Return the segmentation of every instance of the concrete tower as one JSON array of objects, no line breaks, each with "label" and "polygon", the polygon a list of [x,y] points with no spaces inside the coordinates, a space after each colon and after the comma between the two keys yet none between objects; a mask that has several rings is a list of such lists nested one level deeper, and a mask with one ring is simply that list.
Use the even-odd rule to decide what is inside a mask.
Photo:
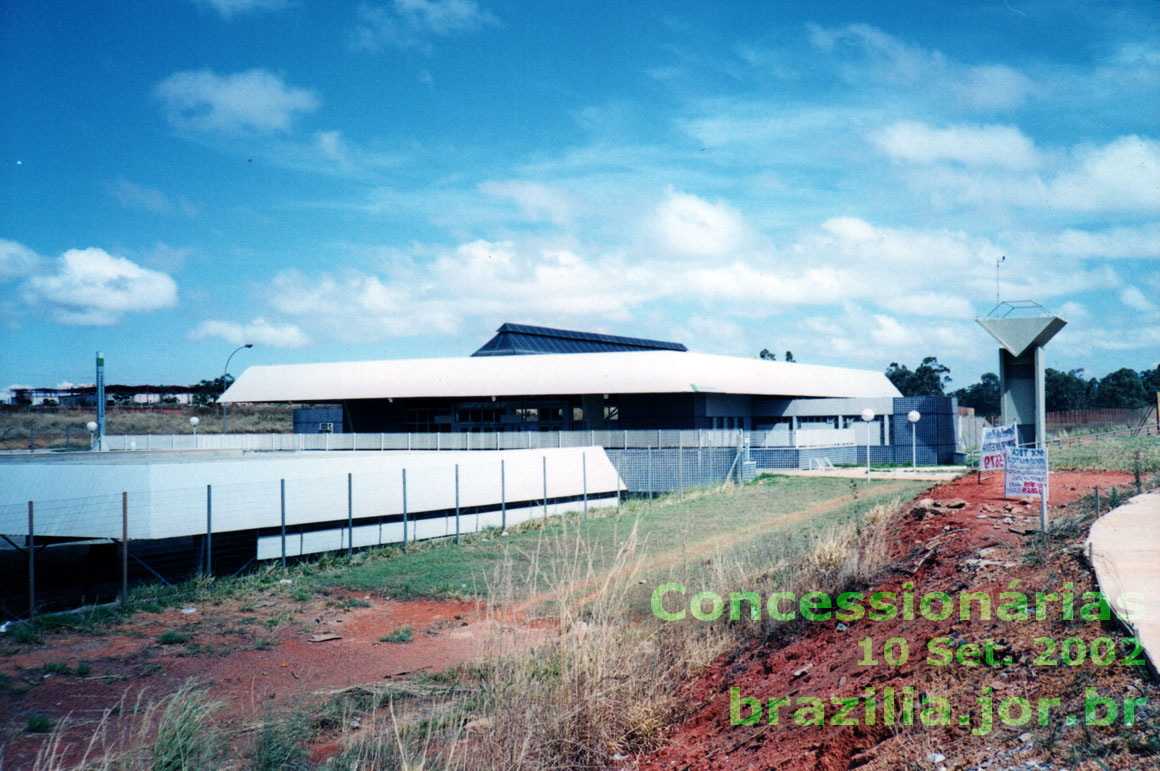
[{"label": "concrete tower", "polygon": [[1023,445],[1041,443],[1045,438],[1045,395],[1043,346],[1065,326],[1066,322],[1036,303],[1029,301],[1006,301],[1001,303],[987,315],[976,321],[1002,345],[999,351],[999,371],[1002,420],[1004,424],[1017,423],[1018,442]]}]

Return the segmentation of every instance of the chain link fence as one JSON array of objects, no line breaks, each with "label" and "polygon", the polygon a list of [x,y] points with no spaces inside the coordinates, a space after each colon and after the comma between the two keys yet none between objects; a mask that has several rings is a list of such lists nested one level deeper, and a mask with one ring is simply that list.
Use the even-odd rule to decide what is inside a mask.
[{"label": "chain link fence", "polygon": [[[620,507],[620,478],[602,450],[573,450],[448,457],[436,463],[422,458],[389,471],[261,479],[256,467],[240,465],[253,479],[240,483],[163,487],[161,482],[111,495],[87,471],[110,468],[83,463],[65,486],[75,490],[89,480],[90,492],[83,496],[0,505],[0,581],[6,590],[0,598],[0,612],[10,617],[34,614],[39,609],[124,598],[129,586],[144,581],[175,583],[194,575],[234,575],[257,561],[285,561],[315,554],[394,545],[403,549],[418,540],[460,537],[492,528],[503,529],[533,519],[577,511],[586,517],[593,507]],[[183,464],[167,464],[179,480],[200,473]],[[48,463],[48,472],[64,468]],[[304,458],[303,471],[312,464]]]}]

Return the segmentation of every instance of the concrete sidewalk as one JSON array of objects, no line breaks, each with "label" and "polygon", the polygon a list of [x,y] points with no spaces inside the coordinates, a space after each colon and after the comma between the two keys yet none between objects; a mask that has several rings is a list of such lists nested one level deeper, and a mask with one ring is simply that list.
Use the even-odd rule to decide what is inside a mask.
[{"label": "concrete sidewalk", "polygon": [[[1127,503],[1104,515],[1092,525],[1086,544],[1096,575],[1100,590],[1116,613],[1143,645],[1145,653],[1154,671],[1160,663],[1160,493],[1153,492],[1133,497]],[[1139,609],[1133,619],[1128,619],[1116,599],[1128,593],[1134,594],[1132,601]]]}]

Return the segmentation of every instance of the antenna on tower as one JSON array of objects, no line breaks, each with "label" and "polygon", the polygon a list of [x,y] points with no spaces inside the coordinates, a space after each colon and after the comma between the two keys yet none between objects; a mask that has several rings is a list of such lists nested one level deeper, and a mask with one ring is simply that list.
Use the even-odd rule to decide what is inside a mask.
[{"label": "antenna on tower", "polygon": [[996,303],[997,305],[1001,303],[1000,292],[1000,284],[999,271],[1000,265],[1006,260],[1005,255],[996,259]]}]

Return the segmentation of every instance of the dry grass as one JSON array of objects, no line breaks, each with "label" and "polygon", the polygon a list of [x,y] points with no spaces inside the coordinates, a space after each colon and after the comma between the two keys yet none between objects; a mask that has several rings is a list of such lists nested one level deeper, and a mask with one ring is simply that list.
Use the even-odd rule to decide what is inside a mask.
[{"label": "dry grass", "polygon": [[[223,704],[211,701],[205,687],[190,679],[174,693],[156,700],[146,700],[144,691],[131,703],[123,699],[116,707],[105,711],[82,752],[79,760],[69,760],[76,755],[64,738],[68,728],[68,719],[62,721],[47,739],[36,756],[32,771],[183,771],[187,769],[213,769],[223,767],[225,743],[222,731],[210,718]],[[114,716],[127,715],[119,720]]]},{"label": "dry grass", "polygon": [[[683,713],[682,685],[733,643],[733,631],[722,625],[662,625],[656,619],[626,619],[630,587],[636,584],[640,560],[635,526],[617,551],[612,570],[596,575],[590,545],[577,537],[573,545],[573,559],[564,563],[553,580],[557,597],[571,597],[571,586],[596,584],[584,602],[557,601],[549,635],[541,645],[509,655],[496,655],[488,662],[482,686],[481,710],[490,729],[471,743],[471,759],[476,767],[532,769],[547,768],[604,768],[621,756],[655,747],[666,728]],[[534,598],[518,596],[524,583],[502,566],[496,577],[493,597],[502,635],[493,650],[518,650],[519,627],[503,610],[529,603]]]},{"label": "dry grass", "polygon": [[[34,439],[37,448],[65,448],[67,442],[74,449],[88,448],[90,436],[85,423],[97,419],[93,410],[58,408],[54,410],[14,409],[0,410],[0,450],[20,450],[29,448],[30,439]],[[199,433],[222,433],[221,407],[153,408],[131,408],[109,407],[106,413],[106,432],[111,435],[130,434],[166,435],[191,433],[189,418],[196,415],[200,418]],[[292,429],[292,412],[294,405],[236,405],[229,409],[229,428],[232,433],[289,433]]]}]

